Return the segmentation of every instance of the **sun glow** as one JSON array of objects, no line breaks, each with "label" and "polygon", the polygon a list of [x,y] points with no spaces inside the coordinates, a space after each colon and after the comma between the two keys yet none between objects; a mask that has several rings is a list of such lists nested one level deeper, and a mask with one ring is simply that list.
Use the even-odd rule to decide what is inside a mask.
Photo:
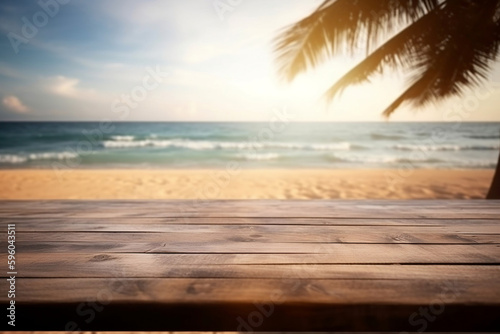
[{"label": "sun glow", "polygon": [[[113,110],[113,102],[142,84],[149,67],[159,67],[169,74],[157,88],[148,92],[147,98],[137,102],[125,120],[168,121],[266,121],[270,109],[278,107],[287,107],[299,115],[297,120],[318,121],[384,121],[380,113],[404,88],[406,83],[395,73],[376,78],[371,83],[348,88],[341,97],[328,106],[322,98],[323,93],[340,77],[364,57],[339,56],[319,67],[299,76],[293,83],[287,84],[278,77],[278,66],[274,49],[275,38],[282,29],[313,11],[321,1],[289,0],[285,6],[281,0],[259,1],[246,1],[218,10],[211,1],[155,1],[109,0],[97,2],[74,1],[62,6],[47,26],[40,27],[36,37],[21,45],[17,55],[7,39],[1,41],[0,86],[6,87],[0,108],[0,120],[99,120],[103,118],[121,120]],[[404,107],[390,118],[395,121],[443,121],[453,108],[460,109],[460,100],[454,99],[438,105],[430,105],[418,111]],[[477,101],[474,108],[461,118],[465,121],[500,120],[496,107],[500,102],[498,90],[491,91],[487,88],[467,93],[465,97],[488,96]],[[41,9],[35,4],[25,4],[12,13],[6,6],[2,6],[0,28],[5,32],[22,34],[23,26],[22,16],[31,17]],[[497,67],[491,78],[491,82],[499,81],[500,73]],[[89,13],[91,20],[81,13]]]}]

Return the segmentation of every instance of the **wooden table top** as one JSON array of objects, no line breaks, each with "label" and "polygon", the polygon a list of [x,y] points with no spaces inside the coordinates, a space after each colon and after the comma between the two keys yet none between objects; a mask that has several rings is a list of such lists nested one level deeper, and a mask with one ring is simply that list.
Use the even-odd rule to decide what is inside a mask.
[{"label": "wooden table top", "polygon": [[[363,201],[308,201],[292,200],[184,201],[0,201],[0,248],[4,268],[0,285],[0,301],[8,306],[9,272],[15,271],[16,328],[10,327],[4,317],[0,328],[14,330],[126,330],[287,331],[500,331],[500,201],[467,200]],[[7,269],[8,227],[15,225],[15,268]]]}]

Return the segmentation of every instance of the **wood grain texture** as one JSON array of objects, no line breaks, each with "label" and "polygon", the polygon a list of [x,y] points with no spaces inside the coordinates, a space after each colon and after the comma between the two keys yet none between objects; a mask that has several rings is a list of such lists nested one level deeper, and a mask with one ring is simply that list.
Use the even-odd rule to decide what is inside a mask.
[{"label": "wood grain texture", "polygon": [[[324,258],[351,258],[353,262],[372,263],[371,259],[380,258],[394,258],[393,251],[402,254],[403,258],[416,256],[422,258],[432,258],[433,262],[442,263],[452,261],[452,257],[460,261],[467,261],[496,263],[500,262],[500,245],[490,244],[481,244],[459,245],[451,244],[445,245],[407,244],[346,244],[324,243],[283,243],[279,242],[271,243],[233,242],[213,243],[175,242],[149,242],[145,243],[131,242],[124,243],[106,242],[17,242],[17,246],[20,252],[27,253],[87,253],[91,252],[128,253],[191,254],[297,254],[298,258],[300,253],[307,258],[313,259],[312,255],[324,256]],[[7,248],[6,242],[1,242],[0,247]]]},{"label": "wood grain texture", "polygon": [[[397,219],[385,218],[309,218],[305,217],[299,218],[294,217],[280,218],[231,217],[213,218],[200,217],[172,218],[131,217],[111,218],[84,218],[78,217],[60,218],[22,217],[10,217],[1,219],[7,223],[19,223],[21,227],[50,230],[56,227],[65,230],[74,230],[73,225],[77,228],[100,228],[112,228],[116,226],[127,229],[133,229],[135,225],[140,228],[151,229],[182,225],[186,226],[193,225],[250,225],[254,226],[258,225],[271,226],[278,225],[297,226],[369,226],[434,227],[441,226],[449,228],[458,225],[464,228],[482,225],[498,226],[500,219],[467,219],[401,218]],[[63,224],[71,219],[72,224]],[[156,230],[152,231],[161,232]]]},{"label": "wood grain texture", "polygon": [[342,229],[324,229],[320,227],[316,230],[308,233],[288,230],[282,232],[278,231],[255,231],[251,229],[243,229],[239,230],[229,229],[225,231],[199,232],[184,231],[151,233],[137,232],[122,233],[110,232],[99,232],[95,233],[81,232],[68,232],[64,233],[58,232],[24,232],[19,234],[17,241],[33,243],[40,242],[111,242],[120,243],[137,242],[142,243],[155,242],[178,243],[208,243],[212,244],[219,243],[245,242],[252,243],[275,243],[277,239],[284,243],[410,243],[433,244],[500,244],[500,233],[494,233],[497,229],[482,229],[483,233],[453,233],[428,230],[423,232],[411,232],[407,230],[393,230],[375,229],[369,234],[349,228]]},{"label": "wood grain texture", "polygon": [[[187,328],[194,330],[222,330],[239,329],[239,319],[244,319],[248,324],[260,311],[262,320],[256,321],[250,329],[271,330],[337,330],[380,330],[389,331],[398,329],[417,330],[407,319],[422,308],[429,310],[431,306],[445,309],[426,327],[432,330],[498,330],[498,293],[488,292],[483,286],[488,285],[494,291],[500,291],[498,280],[490,281],[486,279],[477,281],[418,280],[412,281],[388,280],[332,280],[204,279],[118,279],[19,279],[19,290],[24,291],[20,298],[27,296],[33,301],[23,308],[31,314],[41,329],[52,330],[66,327],[69,322],[76,322],[79,327],[126,330],[152,330],[160,326],[174,329]],[[95,302],[101,311],[94,312],[93,317],[87,312]],[[25,324],[19,328],[24,330],[27,322],[19,322]],[[49,298],[52,304],[45,303]],[[52,292],[58,290],[57,296]]]},{"label": "wood grain texture", "polygon": [[464,201],[454,204],[450,201],[431,201],[427,200],[415,201],[361,201],[341,200],[337,201],[319,200],[310,201],[306,200],[247,200],[243,201],[233,200],[206,201],[198,200],[180,200],[176,201],[47,201],[40,204],[32,201],[4,201],[0,208],[0,217],[7,218],[11,217],[60,218],[68,217],[93,218],[110,218],[141,217],[145,218],[192,217],[252,217],[261,218],[284,217],[311,217],[366,218],[421,218],[476,219],[480,218],[495,219],[500,218],[500,206],[487,204],[479,200]]},{"label": "wood grain texture", "polygon": [[[269,292],[279,291],[281,302],[324,304],[356,305],[361,303],[376,304],[412,305],[429,304],[440,292],[445,291],[451,295],[443,299],[453,299],[453,303],[466,303],[482,305],[498,304],[500,296],[500,281],[489,276],[483,278],[477,277],[471,280],[466,277],[452,280],[444,279],[435,276],[426,280],[370,279],[305,279],[290,277],[279,279],[219,279],[165,278],[141,279],[117,277],[112,279],[94,278],[74,278],[34,279],[22,278],[18,279],[19,297],[22,301],[28,299],[32,302],[44,302],[49,299],[53,302],[79,302],[90,296],[96,297],[100,290],[107,290],[108,298],[116,302],[130,303],[137,302],[184,303],[250,303],[256,301],[268,303],[277,302]],[[490,284],[491,291],[484,289],[483,284]],[[56,287],[60,293],[56,295],[52,293]],[[1,283],[4,288],[6,283]]]},{"label": "wood grain texture", "polygon": [[[0,201],[0,252],[6,258],[7,241],[6,224],[16,224],[17,269],[16,296],[19,330],[139,330],[272,331],[422,331],[422,310],[428,310],[433,320],[425,320],[425,331],[500,331],[500,201],[226,201]],[[0,275],[0,291],[8,291],[6,273]],[[0,301],[8,302],[6,294],[0,294]]]},{"label": "wood grain texture", "polygon": [[[452,279],[458,277],[472,279],[478,277],[492,279],[500,276],[500,267],[482,262],[478,264],[457,263],[435,264],[434,265],[405,263],[404,265],[377,263],[379,264],[354,264],[298,263],[276,263],[260,264],[257,256],[254,263],[240,263],[245,261],[236,257],[226,257],[225,261],[218,256],[185,256],[180,258],[169,254],[92,254],[68,254],[53,254],[49,257],[45,254],[27,254],[19,259],[18,265],[24,269],[17,277],[26,278],[54,277],[61,278],[115,278],[118,273],[124,277],[137,278],[280,278],[287,277],[291,278],[338,279],[431,279],[437,277],[444,279]],[[267,256],[260,261],[265,262],[273,259]],[[220,262],[215,264],[210,262]],[[85,271],[80,270],[85,267]]]}]

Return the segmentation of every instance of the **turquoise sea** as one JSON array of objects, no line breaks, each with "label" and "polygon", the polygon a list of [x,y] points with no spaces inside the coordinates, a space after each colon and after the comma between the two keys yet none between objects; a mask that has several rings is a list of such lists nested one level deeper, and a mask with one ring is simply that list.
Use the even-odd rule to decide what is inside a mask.
[{"label": "turquoise sea", "polygon": [[341,169],[364,168],[439,168],[450,169],[495,168],[500,148],[500,123],[284,123],[280,124],[258,123],[152,123],[142,122],[102,124],[95,122],[0,122],[0,168],[48,168],[66,166],[73,168],[218,168],[226,166],[228,162],[237,162],[241,168],[324,168]]}]

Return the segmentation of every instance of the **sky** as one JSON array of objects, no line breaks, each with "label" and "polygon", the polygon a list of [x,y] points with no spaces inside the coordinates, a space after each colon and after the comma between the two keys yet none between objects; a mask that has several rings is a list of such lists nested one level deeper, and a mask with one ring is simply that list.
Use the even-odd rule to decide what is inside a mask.
[{"label": "sky", "polygon": [[[267,121],[276,109],[286,110],[298,121],[386,121],[380,114],[405,88],[405,77],[402,73],[388,72],[382,77],[375,78],[369,83],[348,88],[342,96],[327,106],[322,99],[323,92],[338,78],[363,58],[363,53],[353,57],[336,57],[317,68],[302,74],[291,84],[284,83],[277,74],[273,42],[280,30],[312,12],[322,0],[145,0],[141,1],[127,0],[1,0],[0,12],[0,121],[249,121]],[[415,110],[407,105],[391,116],[390,121],[500,121],[500,66],[496,66],[488,82],[482,87],[469,91],[460,99],[456,98]]]}]

